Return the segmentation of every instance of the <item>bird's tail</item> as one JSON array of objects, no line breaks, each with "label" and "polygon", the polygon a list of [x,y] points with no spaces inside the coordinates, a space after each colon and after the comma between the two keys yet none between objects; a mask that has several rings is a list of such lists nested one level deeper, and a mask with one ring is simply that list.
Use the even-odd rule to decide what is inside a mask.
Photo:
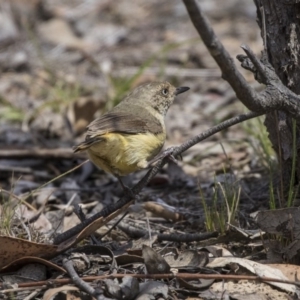
[{"label": "bird's tail", "polygon": [[88,146],[86,142],[83,142],[73,147],[73,149],[74,153],[81,152],[87,150],[90,146],[89,144]]},{"label": "bird's tail", "polygon": [[92,146],[94,144],[99,142],[103,140],[103,139],[98,137],[96,138],[91,138],[83,142],[82,142],[76,146],[73,147],[73,149],[74,153],[81,152],[85,151],[86,150]]}]

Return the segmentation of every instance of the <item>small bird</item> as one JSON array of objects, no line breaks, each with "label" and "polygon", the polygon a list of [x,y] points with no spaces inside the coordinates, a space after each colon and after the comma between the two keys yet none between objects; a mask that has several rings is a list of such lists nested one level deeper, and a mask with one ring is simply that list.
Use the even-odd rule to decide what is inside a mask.
[{"label": "small bird", "polygon": [[166,139],[165,115],[177,95],[190,89],[187,87],[182,87],[176,88],[168,82],[153,82],[139,86],[132,91],[116,106],[110,111],[95,120],[88,125],[85,141],[74,147],[74,152],[87,151],[90,160],[97,166],[107,172],[111,173],[117,177],[124,190],[128,189],[124,185],[120,177],[131,173],[138,170],[147,168],[152,159],[160,152]]}]

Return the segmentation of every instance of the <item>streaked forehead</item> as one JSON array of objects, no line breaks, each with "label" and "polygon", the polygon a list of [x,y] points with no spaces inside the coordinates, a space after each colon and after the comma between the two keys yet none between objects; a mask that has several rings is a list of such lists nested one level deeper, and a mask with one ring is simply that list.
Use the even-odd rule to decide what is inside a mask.
[{"label": "streaked forehead", "polygon": [[168,82],[166,81],[162,82],[153,82],[145,84],[141,86],[143,88],[157,90],[165,88],[169,88],[173,86]]},{"label": "streaked forehead", "polygon": [[[147,95],[151,95],[156,94],[161,91],[161,90],[166,88],[171,92],[170,95],[171,96],[175,92],[176,88],[166,81],[162,82],[156,82],[146,83],[139,86],[132,91],[129,95],[130,96],[135,96],[139,97],[144,96],[142,97],[147,97]],[[129,100],[128,97],[127,100]]]}]

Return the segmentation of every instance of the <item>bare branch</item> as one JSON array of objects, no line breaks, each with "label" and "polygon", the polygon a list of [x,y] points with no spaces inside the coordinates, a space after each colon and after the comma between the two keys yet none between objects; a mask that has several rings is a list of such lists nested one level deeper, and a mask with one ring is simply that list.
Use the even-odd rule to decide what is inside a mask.
[{"label": "bare branch", "polygon": [[245,52],[253,64],[256,69],[260,74],[262,78],[262,82],[265,84],[268,84],[269,82],[269,78],[264,65],[259,61],[250,48],[246,45],[241,45],[241,47]]},{"label": "bare branch", "polygon": [[[276,73],[272,65],[267,60],[265,55],[263,54],[262,58],[260,61],[253,52],[248,45],[247,45],[242,44],[241,47],[247,55],[248,56],[237,55],[237,59],[242,62],[242,66],[244,67],[243,63],[246,63],[248,60],[248,65],[252,65],[252,68],[246,68],[252,72],[256,73],[259,78],[259,82],[264,84],[268,86],[277,86],[278,84],[284,86],[280,79]],[[292,93],[292,91],[288,90],[288,93]],[[265,53],[265,51],[262,52]]]},{"label": "bare branch", "polygon": [[249,109],[253,111],[262,112],[261,100],[256,93],[250,86],[242,75],[238,70],[235,65],[231,57],[217,37],[211,26],[201,10],[201,9],[195,0],[183,0],[192,21],[195,27],[202,39],[204,43],[219,66],[222,72],[222,77],[231,85],[237,96],[245,106]]},{"label": "bare branch", "polygon": [[245,45],[242,46],[253,66],[249,63],[245,62],[243,57],[239,56],[238,58],[246,68],[260,75],[259,81],[266,84],[266,89],[260,93],[256,93],[248,84],[242,75],[237,69],[232,59],[224,47],[215,34],[211,26],[195,0],[183,0],[192,21],[199,34],[213,57],[221,69],[224,79],[227,80],[232,87],[240,101],[250,110],[262,113],[266,113],[275,110],[282,110],[289,114],[295,119],[300,120],[300,97],[287,88],[281,81],[275,72],[273,67],[267,62],[260,62],[255,56],[249,47]]}]

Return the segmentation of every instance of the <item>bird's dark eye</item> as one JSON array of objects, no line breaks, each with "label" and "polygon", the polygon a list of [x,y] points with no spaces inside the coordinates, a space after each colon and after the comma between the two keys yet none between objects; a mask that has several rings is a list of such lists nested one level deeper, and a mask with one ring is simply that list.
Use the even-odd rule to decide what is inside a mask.
[{"label": "bird's dark eye", "polygon": [[169,91],[168,89],[163,89],[162,92],[163,95],[166,96],[168,95]]}]

